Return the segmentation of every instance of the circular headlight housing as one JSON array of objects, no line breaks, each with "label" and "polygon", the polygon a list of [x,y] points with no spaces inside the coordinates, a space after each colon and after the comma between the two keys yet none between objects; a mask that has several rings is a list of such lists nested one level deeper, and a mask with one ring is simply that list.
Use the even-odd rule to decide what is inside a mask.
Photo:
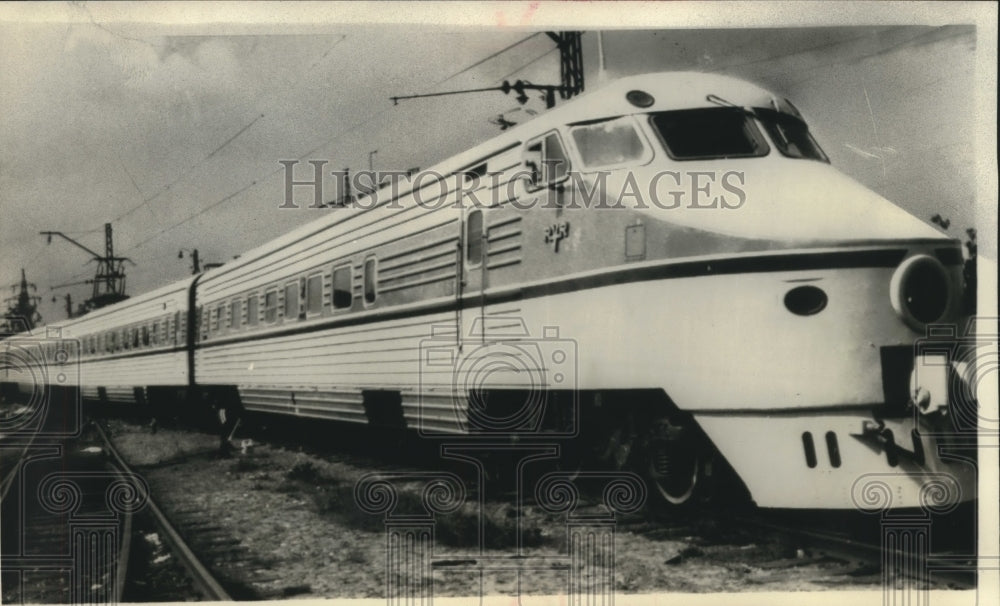
[{"label": "circular headlight housing", "polygon": [[907,325],[918,331],[923,331],[927,325],[941,320],[947,312],[952,296],[949,277],[945,268],[936,258],[926,255],[915,255],[905,260],[897,269],[890,282],[890,299],[894,309]]}]

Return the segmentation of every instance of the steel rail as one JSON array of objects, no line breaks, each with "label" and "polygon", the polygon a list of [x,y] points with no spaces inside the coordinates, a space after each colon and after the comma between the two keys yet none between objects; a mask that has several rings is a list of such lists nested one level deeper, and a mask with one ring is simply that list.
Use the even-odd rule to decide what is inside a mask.
[{"label": "steel rail", "polygon": [[953,554],[920,554],[909,550],[894,548],[888,549],[880,545],[822,530],[778,522],[761,517],[740,515],[729,518],[730,523],[754,527],[758,529],[808,541],[815,548],[835,558],[857,561],[876,565],[882,570],[887,562],[906,562],[907,566],[899,566],[896,574],[922,580],[938,580],[963,588],[976,588],[978,572],[975,567],[965,570],[957,566],[938,566],[937,564],[963,559],[976,559],[975,555],[957,557]]},{"label": "steel rail", "polygon": [[[214,601],[233,601],[233,599],[212,574],[200,561],[162,511],[151,497],[147,502],[146,507],[153,517],[155,522],[162,532],[165,539],[174,553],[188,571],[197,589],[208,599]],[[127,473],[134,473],[118,452],[104,430],[99,424],[95,423],[96,430],[104,442],[108,452],[120,467]]]}]

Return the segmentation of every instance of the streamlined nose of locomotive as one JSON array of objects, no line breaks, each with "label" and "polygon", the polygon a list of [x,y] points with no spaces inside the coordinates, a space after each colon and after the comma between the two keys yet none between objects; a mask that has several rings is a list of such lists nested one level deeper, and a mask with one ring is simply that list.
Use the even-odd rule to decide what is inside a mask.
[{"label": "streamlined nose of locomotive", "polygon": [[675,203],[677,208],[663,209],[663,205],[650,204],[647,212],[657,215],[658,219],[691,228],[747,239],[781,241],[796,245],[846,243],[864,241],[931,238],[946,241],[947,237],[906,211],[825,163],[815,161],[768,157],[748,161],[722,160],[646,168],[650,182],[657,172],[670,171],[680,176],[656,179],[656,191],[649,196]]}]

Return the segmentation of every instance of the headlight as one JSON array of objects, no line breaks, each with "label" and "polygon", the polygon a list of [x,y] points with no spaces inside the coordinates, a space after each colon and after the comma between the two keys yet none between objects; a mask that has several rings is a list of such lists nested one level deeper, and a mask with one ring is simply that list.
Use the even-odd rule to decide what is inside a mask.
[{"label": "headlight", "polygon": [[926,255],[915,255],[905,260],[897,269],[890,282],[890,299],[893,307],[907,325],[921,333],[927,325],[938,321],[946,314],[951,298],[951,289],[949,277],[943,265],[936,258]]}]

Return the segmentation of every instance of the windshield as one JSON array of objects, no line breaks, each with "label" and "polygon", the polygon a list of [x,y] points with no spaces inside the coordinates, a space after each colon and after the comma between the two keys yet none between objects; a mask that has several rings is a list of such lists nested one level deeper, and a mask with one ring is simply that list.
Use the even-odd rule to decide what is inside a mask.
[{"label": "windshield", "polygon": [[755,109],[755,113],[775,145],[783,155],[793,158],[811,159],[828,162],[828,158],[811,135],[806,124],[802,121],[790,115],[767,109]]},{"label": "windshield", "polygon": [[630,117],[610,120],[578,126],[571,130],[571,135],[583,162],[587,167],[612,166],[637,161],[646,155],[646,149]]},{"label": "windshield", "polygon": [[652,115],[651,122],[672,158],[679,160],[710,159],[764,156],[770,151],[767,143],[749,115],[742,108],[721,107],[662,112]]}]

